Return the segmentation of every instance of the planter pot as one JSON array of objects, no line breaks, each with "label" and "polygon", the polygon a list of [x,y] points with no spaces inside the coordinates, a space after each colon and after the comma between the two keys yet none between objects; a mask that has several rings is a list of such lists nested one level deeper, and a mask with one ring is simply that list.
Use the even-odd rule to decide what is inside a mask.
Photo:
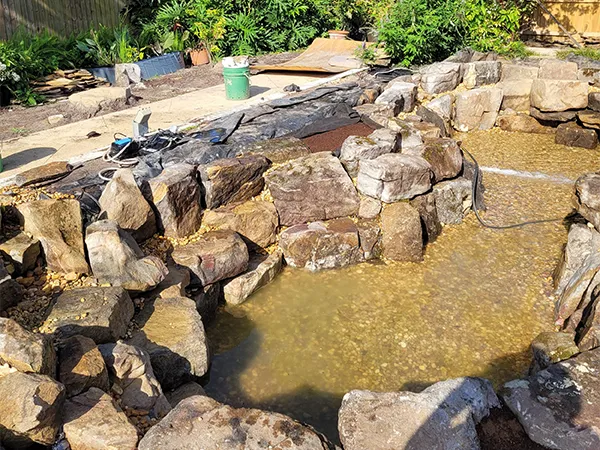
[{"label": "planter pot", "polygon": [[349,35],[349,31],[335,30],[330,30],[328,31],[330,39],[334,39],[343,40],[347,39]]},{"label": "planter pot", "polygon": [[195,49],[190,51],[190,56],[193,67],[194,66],[207,65],[210,61],[208,52],[206,49],[198,50]]},{"label": "planter pot", "polygon": [[[7,87],[3,86],[0,86],[0,106],[8,106],[12,97],[12,95],[10,91]],[[0,160],[0,165],[1,163],[1,158]]]}]

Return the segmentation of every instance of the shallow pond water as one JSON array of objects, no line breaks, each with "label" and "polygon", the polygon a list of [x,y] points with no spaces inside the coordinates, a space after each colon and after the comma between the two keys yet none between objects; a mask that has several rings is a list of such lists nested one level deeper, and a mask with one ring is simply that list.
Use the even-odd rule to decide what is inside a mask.
[{"label": "shallow pond water", "polygon": [[[537,333],[553,329],[551,275],[560,257],[567,233],[566,223],[562,221],[503,231],[481,228],[472,213],[462,225],[446,227],[441,237],[427,247],[424,263],[418,264],[364,264],[340,270],[314,273],[288,268],[274,282],[257,293],[244,305],[222,311],[208,331],[214,354],[207,392],[217,399],[237,406],[260,407],[282,412],[308,423],[335,440],[337,412],[343,395],[352,389],[389,390],[420,390],[436,381],[468,375],[486,377],[497,385],[526,373],[530,362],[528,346]],[[463,137],[464,146],[477,157],[481,165],[523,171],[535,171],[574,179],[585,171],[598,170],[600,153],[588,150],[573,150],[554,144],[552,136],[494,132],[473,133]],[[512,223],[526,220],[568,216],[571,211],[571,184],[486,173],[484,177],[488,210],[484,217],[492,223]]]}]

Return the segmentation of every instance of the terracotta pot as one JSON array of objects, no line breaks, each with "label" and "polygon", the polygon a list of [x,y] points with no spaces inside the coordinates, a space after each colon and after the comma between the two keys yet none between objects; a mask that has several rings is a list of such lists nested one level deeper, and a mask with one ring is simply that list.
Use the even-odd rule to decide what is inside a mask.
[{"label": "terracotta pot", "polygon": [[335,30],[330,30],[328,31],[329,35],[329,39],[336,39],[343,40],[347,39],[349,35],[349,31]]},{"label": "terracotta pot", "polygon": [[205,49],[198,50],[196,49],[191,51],[190,50],[190,55],[193,67],[194,66],[198,66],[208,64],[210,61],[208,53],[209,52]]}]

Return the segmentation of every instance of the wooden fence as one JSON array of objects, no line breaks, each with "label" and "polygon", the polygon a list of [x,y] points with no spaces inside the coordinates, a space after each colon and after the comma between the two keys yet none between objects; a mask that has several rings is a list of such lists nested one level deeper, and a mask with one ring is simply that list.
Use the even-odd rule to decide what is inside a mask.
[{"label": "wooden fence", "polygon": [[[567,31],[575,36],[575,38],[581,41],[600,41],[600,0],[542,0],[547,9],[554,15]],[[524,33],[548,40],[568,41],[568,37],[560,28],[548,13],[538,6],[533,17],[534,24],[532,28]]]},{"label": "wooden fence", "polygon": [[0,0],[0,40],[6,40],[21,28],[34,33],[45,29],[57,35],[66,36],[72,33],[88,30],[91,26],[101,24],[108,26],[116,26],[119,22],[119,14],[125,4],[125,0]]}]

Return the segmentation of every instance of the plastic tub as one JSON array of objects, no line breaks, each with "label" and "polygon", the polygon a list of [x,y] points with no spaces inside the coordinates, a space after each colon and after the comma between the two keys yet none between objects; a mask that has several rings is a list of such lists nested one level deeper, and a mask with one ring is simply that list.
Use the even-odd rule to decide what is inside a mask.
[{"label": "plastic tub", "polygon": [[169,74],[185,68],[183,56],[181,52],[176,52],[143,60],[136,63],[141,69],[141,76],[142,80],[148,80],[158,76]]}]

